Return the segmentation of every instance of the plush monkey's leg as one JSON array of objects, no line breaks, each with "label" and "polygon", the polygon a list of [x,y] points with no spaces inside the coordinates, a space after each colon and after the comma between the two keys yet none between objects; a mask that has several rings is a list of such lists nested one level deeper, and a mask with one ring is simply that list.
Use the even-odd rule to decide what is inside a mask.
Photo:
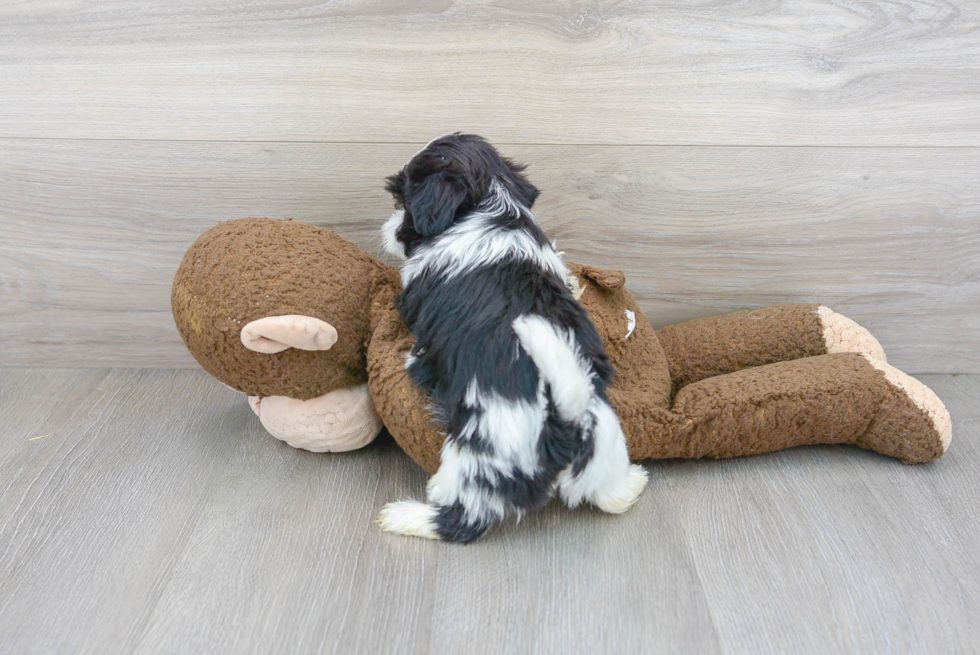
[{"label": "plush monkey's leg", "polygon": [[777,363],[703,380],[687,386],[677,394],[671,411],[650,412],[645,426],[634,420],[629,427],[634,437],[631,441],[631,458],[709,457],[720,458],[763,453],[801,445],[843,443],[854,444],[910,463],[930,461],[941,456],[948,447],[951,433],[949,416],[941,401],[923,384],[868,355],[840,353]]},{"label": "plush monkey's leg", "polygon": [[753,367],[812,356],[844,352],[867,353],[882,361],[886,358],[881,346],[869,332],[853,321],[821,305],[809,304],[783,304],[725,315],[694,320],[662,328],[657,334],[667,358],[675,390],[700,380]]}]

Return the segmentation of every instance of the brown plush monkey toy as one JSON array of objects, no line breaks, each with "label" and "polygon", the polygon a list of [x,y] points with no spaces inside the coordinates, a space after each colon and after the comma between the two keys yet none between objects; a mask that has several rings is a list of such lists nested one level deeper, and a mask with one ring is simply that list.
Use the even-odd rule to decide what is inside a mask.
[{"label": "brown plush monkey toy", "polygon": [[[624,274],[569,263],[569,283],[598,330],[617,373],[609,395],[627,437],[631,458],[720,458],[763,453],[806,444],[853,444],[912,464],[940,458],[951,441],[951,418],[940,400],[927,386],[885,363],[885,355],[875,338],[853,321],[820,305],[778,305],[653,329],[624,285]],[[427,413],[427,400],[409,379],[403,365],[413,340],[392,301],[401,290],[398,272],[332,232],[310,225],[274,219],[251,218],[225,222],[205,232],[188,250],[175,276],[171,304],[177,327],[191,353],[206,370],[228,386],[248,394],[250,404],[270,433],[294,446],[320,452],[357,449],[374,440],[384,424],[404,451],[431,474],[438,468],[443,434]]]}]

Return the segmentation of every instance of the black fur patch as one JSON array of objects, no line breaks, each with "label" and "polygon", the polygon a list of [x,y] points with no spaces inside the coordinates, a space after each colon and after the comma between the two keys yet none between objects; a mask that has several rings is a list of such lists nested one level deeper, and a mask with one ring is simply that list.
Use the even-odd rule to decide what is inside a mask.
[{"label": "black fur patch", "polygon": [[416,360],[408,372],[415,383],[430,392],[443,409],[450,428],[454,428],[453,407],[462,402],[468,384],[475,378],[481,391],[492,391],[509,400],[535,400],[539,373],[530,358],[521,347],[512,326],[515,319],[526,314],[538,315],[574,332],[578,345],[593,364],[599,390],[612,381],[613,370],[602,347],[601,338],[582,307],[574,299],[563,281],[527,260],[508,260],[457,275],[447,283],[440,275],[425,271],[415,278],[395,301],[403,319],[417,340],[411,354]]}]

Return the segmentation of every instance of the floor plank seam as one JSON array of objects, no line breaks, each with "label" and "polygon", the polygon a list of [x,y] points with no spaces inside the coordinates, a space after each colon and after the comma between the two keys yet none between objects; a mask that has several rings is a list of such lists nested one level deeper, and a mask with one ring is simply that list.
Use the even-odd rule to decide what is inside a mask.
[{"label": "floor plank seam", "polygon": [[671,503],[674,509],[675,516],[681,529],[687,549],[689,558],[701,588],[701,595],[703,599],[710,619],[715,641],[721,654],[729,652],[723,643],[716,618],[716,613],[708,593],[700,566],[695,555],[693,544],[688,527],[683,517],[678,499],[669,473],[664,466],[663,472],[667,486],[671,494]]},{"label": "floor plank seam", "polygon": [[[159,584],[153,599],[138,624],[133,630],[130,637],[126,641],[124,652],[129,653],[134,653],[138,652],[152,620],[156,614],[160,603],[173,579],[179,564],[190,543],[192,537],[198,528],[207,508],[209,500],[213,497],[217,482],[209,486],[207,493],[201,496],[195,506],[192,520],[188,521],[187,526],[182,532],[180,538],[180,543],[173,549],[172,556],[166,566],[166,572]],[[223,478],[216,476],[218,482]]]}]

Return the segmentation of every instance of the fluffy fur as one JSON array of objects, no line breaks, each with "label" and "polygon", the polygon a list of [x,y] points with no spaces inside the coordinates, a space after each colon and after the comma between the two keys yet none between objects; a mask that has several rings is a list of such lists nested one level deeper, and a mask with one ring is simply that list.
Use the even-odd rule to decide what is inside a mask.
[{"label": "fluffy fur", "polygon": [[629,463],[624,434],[604,392],[614,374],[595,328],[567,286],[568,271],[530,212],[539,191],[522,175],[524,168],[500,156],[490,144],[476,135],[451,134],[432,141],[386,183],[398,208],[383,228],[385,246],[392,255],[408,258],[402,269],[403,292],[395,302],[416,341],[405,365],[414,382],[430,393],[447,434],[438,471],[428,483],[428,502],[403,501],[386,505],[379,518],[383,528],[396,533],[470,543],[508,513],[544,506],[557,492],[570,507],[588,501],[607,512],[624,512],[638,497],[647,481],[644,469]]}]

